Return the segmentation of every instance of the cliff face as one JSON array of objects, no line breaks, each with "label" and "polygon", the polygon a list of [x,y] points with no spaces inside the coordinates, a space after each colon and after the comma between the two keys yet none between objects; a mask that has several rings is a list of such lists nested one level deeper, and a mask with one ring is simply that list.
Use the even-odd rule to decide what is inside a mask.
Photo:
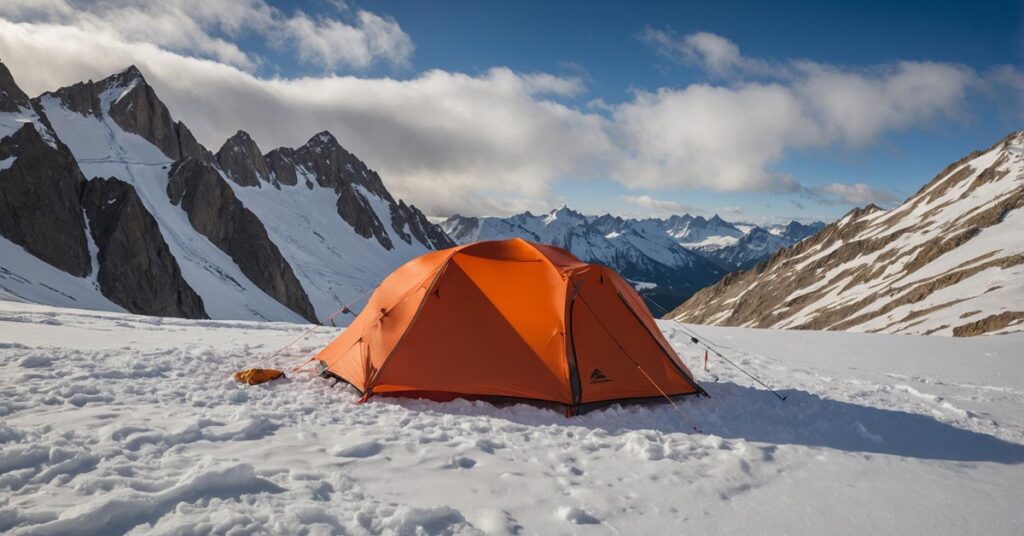
[{"label": "cliff face", "polygon": [[80,194],[85,180],[70,151],[62,144],[50,144],[36,130],[41,126],[28,123],[10,135],[0,139],[0,234],[42,260],[74,276],[84,277],[90,273],[91,264],[82,217]]},{"label": "cliff face", "polygon": [[97,247],[98,270],[97,281],[105,297],[132,312],[149,315],[189,318],[207,318],[202,300],[183,278],[177,262],[161,234],[157,222],[146,209],[132,186],[115,178],[95,178],[85,184],[82,199],[82,204],[89,222],[89,230]]}]

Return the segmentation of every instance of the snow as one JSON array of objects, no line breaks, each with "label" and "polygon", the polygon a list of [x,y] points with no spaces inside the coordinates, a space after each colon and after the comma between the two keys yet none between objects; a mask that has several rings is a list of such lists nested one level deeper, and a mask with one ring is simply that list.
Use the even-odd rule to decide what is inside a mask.
[{"label": "snow", "polygon": [[734,245],[738,242],[739,238],[732,236],[708,236],[699,241],[693,242],[679,242],[679,245],[691,249],[711,250],[718,249]]},{"label": "snow", "polygon": [[18,158],[14,156],[10,156],[0,161],[0,171],[3,171],[12,167],[14,163]]},{"label": "snow", "polygon": [[[166,319],[0,301],[0,531],[14,534],[179,533],[395,534],[673,534],[690,531],[717,534],[1020,534],[1024,529],[1024,370],[1019,361],[1024,334],[969,339],[687,326],[717,344],[726,355],[789,397],[782,402],[712,355],[709,373],[699,367],[703,353],[678,324],[660,322],[667,336],[711,395],[710,399],[686,398],[679,406],[704,432],[693,434],[669,405],[614,407],[570,419],[555,411],[519,405],[498,408],[482,402],[436,402],[379,398],[357,405],[357,396],[303,370],[261,386],[237,386],[229,376],[294,339],[304,328],[296,324]],[[286,353],[290,363],[298,363],[339,332],[324,328]]]},{"label": "snow", "polygon": [[[236,195],[265,225],[269,236],[291,267],[310,300],[318,317],[326,318],[339,308],[376,286],[383,277],[408,260],[427,252],[426,247],[414,240],[409,245],[392,230],[389,203],[357,185],[357,191],[368,201],[389,234],[395,249],[386,251],[374,237],[365,238],[357,234],[338,214],[337,195],[332,189],[322,188],[311,178],[304,178],[300,168],[300,178],[295,186],[281,185],[281,189],[244,187],[228,180]],[[351,317],[339,316],[335,322],[340,325],[349,321]],[[310,189],[305,184],[307,180],[315,185]]]},{"label": "snow", "polygon": [[13,134],[25,124],[32,124],[33,126],[47,144],[56,149],[57,148],[56,141],[51,131],[44,125],[35,111],[30,108],[22,108],[15,112],[0,112],[0,139],[7,137]]},{"label": "snow", "polygon": [[123,308],[111,302],[101,294],[96,283],[98,264],[96,260],[96,250],[91,235],[87,235],[88,242],[93,264],[90,275],[83,278],[73,276],[46,263],[4,237],[0,237],[0,299],[4,300],[51,304],[88,309],[125,312]]}]

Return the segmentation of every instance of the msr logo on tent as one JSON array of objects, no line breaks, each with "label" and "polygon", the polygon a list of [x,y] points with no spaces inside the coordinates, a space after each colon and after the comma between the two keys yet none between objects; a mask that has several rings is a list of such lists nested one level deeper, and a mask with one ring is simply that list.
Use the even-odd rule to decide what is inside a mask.
[{"label": "msr logo on tent", "polygon": [[613,381],[605,375],[600,369],[594,369],[590,376],[590,384],[599,383],[609,382]]}]

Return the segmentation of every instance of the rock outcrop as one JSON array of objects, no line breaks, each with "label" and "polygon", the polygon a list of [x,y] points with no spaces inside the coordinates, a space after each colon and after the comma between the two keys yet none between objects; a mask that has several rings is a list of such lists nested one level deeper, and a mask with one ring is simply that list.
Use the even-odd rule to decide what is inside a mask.
[{"label": "rock outcrop", "polygon": [[192,226],[233,259],[245,275],[267,294],[311,322],[317,322],[316,315],[306,293],[296,277],[291,267],[268,236],[262,222],[238,200],[231,188],[213,167],[194,159],[186,159],[175,163],[170,172],[167,190],[171,203],[178,205],[185,211]]},{"label": "rock outcrop", "polygon": [[271,172],[258,146],[246,132],[238,131],[224,143],[215,156],[216,161],[227,177],[240,186],[251,187],[259,187],[262,182],[270,182]]},{"label": "rock outcrop", "polygon": [[208,318],[202,300],[183,278],[177,262],[163,238],[156,221],[146,209],[132,186],[115,178],[94,178],[86,183],[83,191],[82,204],[89,223],[89,229],[97,248],[98,271],[97,281],[104,296],[131,312],[145,315],[190,318]]},{"label": "rock outcrop", "polygon": [[42,260],[74,276],[82,277],[90,274],[91,266],[80,202],[80,193],[85,180],[71,152],[62,144],[52,145],[39,134],[38,125],[28,122],[11,135],[0,139],[0,162],[6,162],[0,169],[0,234]]}]

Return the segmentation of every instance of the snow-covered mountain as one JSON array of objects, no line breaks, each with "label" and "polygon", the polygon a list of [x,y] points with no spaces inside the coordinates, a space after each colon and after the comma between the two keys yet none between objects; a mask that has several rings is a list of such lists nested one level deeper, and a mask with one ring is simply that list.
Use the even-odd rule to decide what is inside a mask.
[{"label": "snow-covered mountain", "polygon": [[686,215],[674,215],[664,220],[663,225],[665,232],[674,238],[683,246],[692,249],[704,249],[711,250],[735,244],[742,237],[747,233],[743,230],[731,223],[725,221],[716,214],[710,220],[700,216]]},{"label": "snow-covered mountain", "polygon": [[763,227],[754,225],[734,225],[738,229],[742,228],[744,234],[729,243],[724,243],[717,237],[712,237],[700,243],[692,244],[692,249],[718,263],[729,271],[744,270],[752,267],[758,263],[768,259],[772,254],[782,248],[794,245],[824,228],[825,224],[821,222],[805,224],[792,220],[789,224],[767,225]]},{"label": "snow-covered mountain", "polygon": [[401,263],[426,251],[454,245],[444,233],[415,208],[393,198],[378,175],[346,150],[327,132],[318,133],[300,148],[277,148],[265,154],[245,132],[238,132],[215,153],[202,146],[183,123],[177,122],[134,66],[100,81],[83,82],[29,99],[17,86],[11,74],[0,64],[0,273],[0,297],[49,304],[192,318],[318,321],[369,288]]},{"label": "snow-covered mountain", "polygon": [[660,220],[625,220],[611,216],[589,217],[563,206],[544,215],[536,215],[526,212],[505,218],[452,216],[441,223],[441,227],[458,243],[515,237],[557,245],[567,249],[583,260],[607,265],[617,270],[632,283],[645,298],[656,303],[661,307],[671,308],[698,290],[716,281],[725,274],[724,270],[706,259],[682,247],[664,231]]},{"label": "snow-covered mountain", "polygon": [[1013,133],[985,151],[976,151],[945,169],[900,206],[888,212],[872,206],[852,211],[809,239],[775,253],[769,261],[746,272],[731,274],[712,287],[703,290],[670,314],[674,319],[719,325],[954,335],[963,336],[1024,330],[1024,131]]},{"label": "snow-covered mountain", "polygon": [[663,218],[624,218],[610,215],[594,216],[584,215],[564,206],[545,215],[536,215],[526,212],[508,217],[468,217],[456,215],[442,221],[440,225],[455,242],[464,243],[485,239],[518,237],[551,243],[567,248],[582,259],[608,265],[627,275],[642,295],[667,310],[731,271],[746,268],[766,259],[779,249],[796,243],[824,227],[825,223],[817,222],[807,225],[794,221],[788,224],[759,227],[755,225],[730,223],[715,215],[710,218],[685,214]]}]

